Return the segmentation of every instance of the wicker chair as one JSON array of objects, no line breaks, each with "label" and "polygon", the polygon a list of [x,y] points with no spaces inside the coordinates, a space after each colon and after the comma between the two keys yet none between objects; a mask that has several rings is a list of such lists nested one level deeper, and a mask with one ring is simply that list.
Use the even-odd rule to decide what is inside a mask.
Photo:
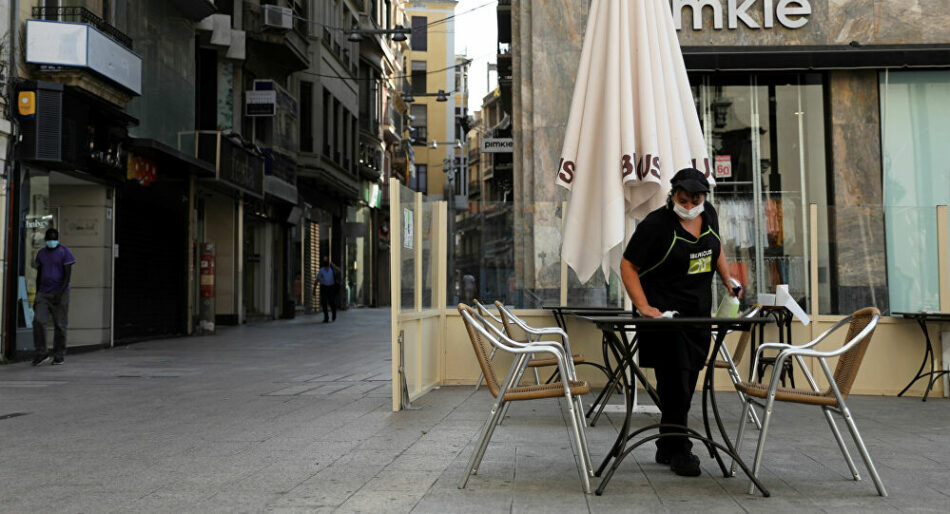
[{"label": "wicker chair", "polygon": [[[741,333],[733,354],[732,355],[724,344],[720,348],[720,353],[721,359],[715,360],[711,359],[707,365],[711,365],[719,369],[725,369],[728,371],[730,378],[736,387],[736,391],[741,401],[745,404],[745,395],[738,387],[742,381],[740,372],[737,367],[737,363],[741,361],[748,346],[753,332],[753,330],[749,330]],[[744,317],[752,318],[757,317],[762,307],[756,304],[741,315]],[[755,411],[750,409],[749,414],[749,419],[755,424],[758,429],[761,429],[761,423]]]},{"label": "wicker chair", "polygon": [[[489,310],[477,299],[474,300],[475,307],[479,314],[487,319],[491,319],[498,325],[504,328],[505,332],[511,338],[522,343],[531,342],[524,338],[520,338],[513,335],[512,322],[507,323],[501,318],[500,318]],[[549,358],[531,358],[526,366],[533,369],[537,385],[541,383],[540,377],[538,371],[540,367],[556,366],[557,362],[553,359]],[[579,355],[574,355],[572,360],[574,364],[583,363],[583,356]],[[476,392],[479,388],[484,378],[483,374],[478,377],[475,387]],[[490,359],[494,358],[496,350],[493,348],[490,354]]]},{"label": "wicker chair", "polygon": [[[586,382],[578,381],[561,345],[547,342],[533,343],[521,343],[510,339],[499,329],[466,305],[460,304],[458,308],[469,335],[475,354],[489,390],[496,399],[481,431],[481,435],[470,458],[464,475],[458,484],[458,488],[464,488],[472,474],[476,474],[491,437],[502,416],[502,411],[510,402],[563,397],[567,400],[568,422],[573,447],[576,451],[578,470],[584,492],[590,493],[590,478],[593,474],[583,419],[583,412],[579,396],[588,393],[590,388]],[[523,386],[517,385],[532,354],[547,354],[556,361],[562,376],[569,377],[569,381]],[[513,354],[515,358],[503,381],[499,380],[490,357],[491,348]]]},{"label": "wicker chair", "polygon": [[[811,387],[810,391],[779,387],[780,375],[774,372],[767,388],[754,380],[738,384],[737,388],[747,397],[740,420],[745,418],[753,403],[763,408],[764,413],[753,465],[753,475],[758,476],[769,426],[775,401],[788,402],[820,406],[855,480],[860,480],[860,476],[831,414],[836,413],[843,417],[876,487],[880,496],[888,496],[845,401],[852,387],[864,356],[880,317],[879,311],[872,307],[859,310],[841,321],[809,343],[799,346],[776,343],[767,343],[760,346],[756,355],[756,364],[763,350],[780,349],[776,363],[776,370],[788,359],[793,358],[797,361]],[[849,328],[844,344],[835,351],[819,351],[812,348],[846,324]],[[828,389],[821,391],[804,362],[804,357],[816,358],[829,383]],[[745,423],[740,423],[735,447],[737,454],[743,439]],[[832,372],[827,362],[831,357],[838,357],[836,369]],[[750,495],[754,486],[750,485]],[[759,400],[765,400],[764,406]]]}]

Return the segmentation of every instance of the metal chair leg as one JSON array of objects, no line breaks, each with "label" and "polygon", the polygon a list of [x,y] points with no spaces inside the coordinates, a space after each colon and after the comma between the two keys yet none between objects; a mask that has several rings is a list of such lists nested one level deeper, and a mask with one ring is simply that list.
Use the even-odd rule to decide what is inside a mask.
[{"label": "metal chair leg", "polygon": [[[758,430],[761,430],[762,425],[754,409],[750,409],[748,417],[751,422],[755,425]],[[742,392],[737,390],[737,393],[741,401],[744,402],[746,401],[746,397]],[[740,418],[740,420],[744,418]]]},{"label": "metal chair leg", "polygon": [[[755,409],[753,409],[750,401],[746,399],[743,403],[743,408],[742,413],[739,418],[739,426],[734,447],[736,456],[739,454],[742,443],[746,425],[743,421],[747,415],[748,412],[751,412]],[[734,458],[731,465],[731,475],[736,476],[736,461]]]},{"label": "metal chair leg", "polygon": [[537,385],[541,385],[541,382],[539,374],[538,369],[537,367],[534,367],[533,370],[535,378],[536,383]]},{"label": "metal chair leg", "polygon": [[482,433],[471,456],[467,465],[466,470],[458,485],[459,489],[464,489],[471,475],[476,473],[481,460],[498,420],[498,416],[502,408],[503,400],[500,396],[494,404],[488,418],[483,426]]},{"label": "metal chair leg", "polygon": [[574,396],[574,400],[576,405],[574,415],[578,425],[582,441],[582,447],[584,458],[586,462],[586,470],[589,476],[593,476],[592,462],[589,451],[589,445],[586,436],[586,420],[583,414],[583,408],[579,397]]},{"label": "metal chair leg", "polygon": [[585,452],[586,444],[586,436],[582,435],[583,431],[579,425],[577,414],[571,395],[567,394],[567,406],[570,419],[570,430],[572,433],[573,444],[577,449],[577,465],[579,476],[581,480],[584,493],[589,494],[591,490],[590,487],[590,466]]},{"label": "metal chair leg", "polygon": [[841,401],[841,410],[853,438],[856,444],[868,470],[871,475],[879,495],[886,498],[888,495],[881,479],[875,467],[863,440],[846,405]]},{"label": "metal chair leg", "polygon": [[[773,391],[768,397],[757,446],[753,464],[752,473],[753,477],[758,478],[762,459],[764,451],[764,446],[767,434],[769,422],[770,422],[774,406],[775,394]],[[749,494],[754,494],[755,490],[755,483],[750,481]],[[775,377],[772,378],[774,383]]]},{"label": "metal chair leg", "polygon": [[823,412],[830,427],[837,443],[842,452],[842,453],[853,476],[854,480],[859,481],[861,480],[859,473],[851,456],[847,448],[840,432],[831,414],[831,410],[827,407],[822,407]]}]

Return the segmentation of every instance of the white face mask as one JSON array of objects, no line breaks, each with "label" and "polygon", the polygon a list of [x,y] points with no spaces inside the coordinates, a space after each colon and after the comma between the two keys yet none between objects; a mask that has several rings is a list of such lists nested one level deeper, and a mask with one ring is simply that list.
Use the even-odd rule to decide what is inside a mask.
[{"label": "white face mask", "polygon": [[694,219],[701,214],[704,210],[704,204],[701,204],[691,209],[687,209],[679,204],[674,202],[673,207],[674,212],[681,218],[688,221]]}]

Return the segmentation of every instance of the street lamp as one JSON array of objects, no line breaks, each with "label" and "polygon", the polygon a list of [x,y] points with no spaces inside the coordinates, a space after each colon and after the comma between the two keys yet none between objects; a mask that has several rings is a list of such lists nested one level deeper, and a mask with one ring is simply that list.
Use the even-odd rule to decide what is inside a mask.
[{"label": "street lamp", "polygon": [[463,145],[462,141],[458,140],[450,141],[439,141],[433,140],[429,142],[428,147],[431,149],[437,149],[439,144],[453,145],[457,149],[462,149]]},{"label": "street lamp", "polygon": [[418,93],[414,94],[410,92],[403,93],[403,101],[407,103],[413,103],[415,100],[415,96],[424,97],[436,97],[436,102],[447,102],[448,98],[447,95],[451,93],[455,93],[455,91],[451,91],[447,92],[441,89],[434,93]]},{"label": "street lamp", "polygon": [[397,25],[392,29],[361,29],[356,25],[354,25],[351,31],[344,31],[347,36],[347,40],[351,42],[360,42],[362,39],[362,35],[393,35],[393,41],[400,42],[406,41],[407,39],[406,35],[412,33],[411,29],[405,28],[401,25]]}]

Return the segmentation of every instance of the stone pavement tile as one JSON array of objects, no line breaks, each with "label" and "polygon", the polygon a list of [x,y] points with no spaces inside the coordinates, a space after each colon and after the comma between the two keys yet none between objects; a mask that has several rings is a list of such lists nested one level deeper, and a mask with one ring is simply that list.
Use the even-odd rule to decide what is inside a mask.
[{"label": "stone pavement tile", "polygon": [[443,473],[439,471],[417,471],[395,470],[384,469],[379,472],[365,484],[364,489],[372,491],[395,491],[426,493]]},{"label": "stone pavement tile", "polygon": [[343,514],[374,514],[382,512],[399,513],[409,513],[421,499],[424,493],[392,491],[361,491],[349,498],[333,512]]},{"label": "stone pavement tile", "polygon": [[449,512],[456,514],[471,514],[504,513],[511,512],[513,499],[510,495],[489,493],[482,491],[456,490],[435,491],[425,495],[415,506],[411,512],[415,514],[443,514]]},{"label": "stone pavement tile", "polygon": [[229,491],[219,491],[196,506],[204,512],[211,513],[256,513],[269,511],[268,506],[282,499],[281,495],[252,490],[242,491]]}]

